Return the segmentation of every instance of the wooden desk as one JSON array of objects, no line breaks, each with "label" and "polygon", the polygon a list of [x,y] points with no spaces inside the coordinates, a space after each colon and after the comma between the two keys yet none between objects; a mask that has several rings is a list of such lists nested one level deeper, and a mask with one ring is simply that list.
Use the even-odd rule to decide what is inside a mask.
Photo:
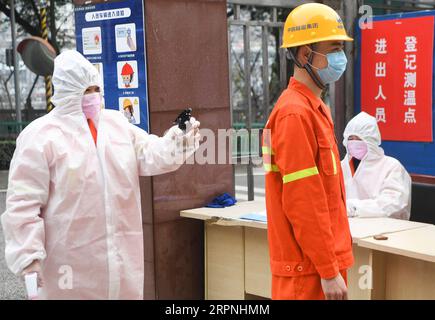
[{"label": "wooden desk", "polygon": [[[270,298],[271,288],[271,280],[267,234],[267,223],[240,219],[243,214],[265,212],[265,203],[261,201],[239,202],[234,206],[222,209],[202,208],[181,211],[181,216],[205,221],[205,298],[213,300],[218,299],[231,299]],[[349,298],[354,299],[378,299],[404,297],[412,298],[412,292],[406,292],[401,295],[393,294],[397,287],[405,288],[408,284],[396,279],[405,271],[409,272],[409,268],[417,266],[427,260],[421,259],[423,253],[427,254],[431,243],[435,249],[435,232],[427,243],[424,251],[416,241],[414,247],[402,247],[403,242],[394,242],[394,239],[403,233],[413,233],[418,234],[422,230],[435,227],[427,224],[385,218],[365,219],[351,218],[350,227],[353,238],[353,247],[355,259],[355,265],[349,272]],[[405,260],[406,266],[397,268],[393,267],[401,261],[404,250],[411,257],[418,258],[414,265]],[[373,235],[385,234],[391,237],[387,242],[374,240]],[[423,264],[424,271],[430,274],[428,278],[435,277],[435,270]],[[425,239],[429,234],[422,232],[419,239]],[[430,288],[422,294],[426,297],[431,292]],[[431,286],[435,282],[431,281],[424,285]],[[415,256],[416,252],[420,252],[421,256]],[[394,250],[393,244],[398,245]],[[388,242],[390,247],[386,248]]]},{"label": "wooden desk", "polygon": [[349,218],[349,224],[353,241],[356,242],[361,239],[377,235],[393,233],[408,230],[424,227],[428,226],[428,224],[410,221],[387,218]]},{"label": "wooden desk", "polygon": [[427,225],[426,227],[388,234],[388,240],[376,241],[373,237],[362,239],[358,241],[359,252],[371,256],[371,260],[366,261],[372,266],[373,274],[373,288],[374,296],[371,298],[392,300],[399,299],[435,299],[435,226],[431,225]]},{"label": "wooden desk", "polygon": [[240,226],[257,228],[262,229],[267,229],[267,223],[262,222],[240,219],[240,217],[246,214],[264,212],[266,211],[265,202],[263,201],[246,201],[242,202],[238,202],[233,206],[225,208],[208,208],[206,207],[181,211],[180,215],[183,217],[192,218],[206,221],[212,224],[226,226]]},{"label": "wooden desk", "polygon": [[350,218],[349,223],[353,241],[353,253],[355,261],[353,267],[348,270],[348,282],[349,298],[357,300],[378,300],[385,299],[385,288],[386,284],[385,280],[387,269],[386,270],[387,257],[383,250],[370,249],[360,244],[366,239],[370,239],[376,243],[381,243],[384,241],[374,240],[374,236],[383,234],[389,236],[410,230],[419,230],[429,226],[429,224],[386,218]]},{"label": "wooden desk", "polygon": [[222,209],[208,208],[201,208],[181,211],[181,216],[205,221],[205,298],[213,300],[222,299],[245,299],[252,295],[270,298],[270,284],[271,280],[269,262],[267,235],[267,223],[239,219],[243,214],[265,212],[265,203],[261,201],[247,201],[239,202],[234,206]]}]

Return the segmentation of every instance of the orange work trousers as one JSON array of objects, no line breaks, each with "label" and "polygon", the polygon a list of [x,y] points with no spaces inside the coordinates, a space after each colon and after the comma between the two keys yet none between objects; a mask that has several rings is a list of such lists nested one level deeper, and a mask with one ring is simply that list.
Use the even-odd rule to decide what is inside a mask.
[{"label": "orange work trousers", "polygon": [[[316,274],[304,276],[292,277],[272,276],[272,300],[325,300],[325,296],[322,289],[320,276]],[[345,270],[340,271],[340,272],[347,285],[347,271]]]}]

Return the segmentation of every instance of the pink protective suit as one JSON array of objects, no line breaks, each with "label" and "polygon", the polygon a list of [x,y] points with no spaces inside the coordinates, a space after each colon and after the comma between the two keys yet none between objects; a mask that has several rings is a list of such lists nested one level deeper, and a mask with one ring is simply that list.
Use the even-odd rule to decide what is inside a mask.
[{"label": "pink protective suit", "polygon": [[[176,170],[185,158],[193,154],[198,145],[194,144],[180,150],[180,146],[173,143],[175,128],[163,137],[152,135],[129,123],[119,111],[103,110],[99,113],[97,147],[94,142],[81,106],[81,101],[85,90],[91,86],[100,86],[100,76],[92,64],[76,51],[66,51],[56,58],[53,79],[55,93],[52,99],[55,109],[48,114],[34,121],[20,134],[10,168],[6,210],[1,218],[6,240],[6,261],[13,273],[18,274],[34,260],[41,260],[44,284],[39,295],[46,299],[143,299],[144,268],[143,241],[139,176],[152,176]],[[180,158],[174,162],[167,159],[174,156]]]}]

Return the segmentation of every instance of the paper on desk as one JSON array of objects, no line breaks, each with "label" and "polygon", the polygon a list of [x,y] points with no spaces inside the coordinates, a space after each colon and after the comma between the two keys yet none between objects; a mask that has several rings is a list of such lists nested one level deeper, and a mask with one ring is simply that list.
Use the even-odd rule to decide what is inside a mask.
[{"label": "paper on desk", "polygon": [[266,211],[262,211],[264,212],[253,213],[245,214],[241,216],[240,215],[240,219],[256,221],[265,222],[267,222],[267,218]]},{"label": "paper on desk", "polygon": [[390,233],[413,229],[423,227],[428,225],[426,224],[404,220],[395,219],[389,218],[349,218],[349,222],[351,234],[353,238],[361,239],[377,235]]}]

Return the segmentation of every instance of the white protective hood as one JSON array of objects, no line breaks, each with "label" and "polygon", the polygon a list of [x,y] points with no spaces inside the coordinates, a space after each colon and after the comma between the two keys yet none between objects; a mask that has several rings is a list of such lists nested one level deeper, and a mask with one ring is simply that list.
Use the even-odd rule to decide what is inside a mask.
[{"label": "white protective hood", "polygon": [[384,150],[380,147],[381,143],[381,135],[375,118],[364,112],[362,112],[350,120],[346,127],[344,132],[344,136],[343,145],[347,148],[347,142],[349,137],[353,135],[357,136],[365,142],[366,142],[368,147],[367,159],[374,159],[379,158],[384,156]]},{"label": "white protective hood", "polygon": [[54,94],[51,101],[56,107],[56,113],[74,115],[78,113],[82,113],[81,101],[85,91],[88,87],[95,86],[101,87],[101,78],[96,68],[85,58],[78,51],[65,51],[55,59],[55,66],[52,81],[54,88]]}]

